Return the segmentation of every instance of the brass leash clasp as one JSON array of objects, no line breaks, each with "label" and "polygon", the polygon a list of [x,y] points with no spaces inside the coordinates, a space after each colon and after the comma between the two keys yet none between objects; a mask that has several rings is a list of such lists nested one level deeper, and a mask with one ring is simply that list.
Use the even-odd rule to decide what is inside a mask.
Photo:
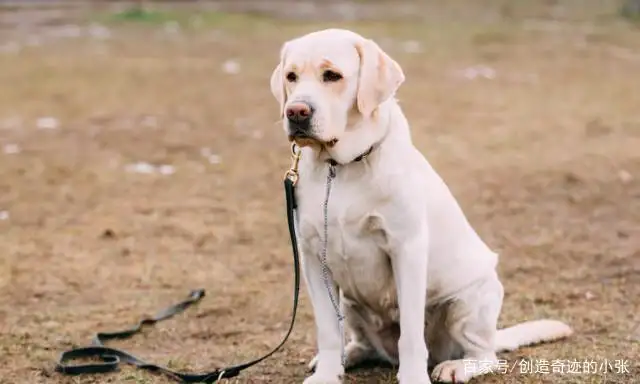
[{"label": "brass leash clasp", "polygon": [[289,179],[293,184],[295,186],[299,178],[298,167],[301,156],[301,150],[295,143],[291,143],[291,161],[292,161],[290,169],[284,175],[285,179]]}]

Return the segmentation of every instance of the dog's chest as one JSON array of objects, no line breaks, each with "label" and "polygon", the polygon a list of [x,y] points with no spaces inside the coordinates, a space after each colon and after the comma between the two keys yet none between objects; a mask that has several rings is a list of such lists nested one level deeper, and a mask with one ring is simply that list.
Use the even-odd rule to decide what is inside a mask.
[{"label": "dog's chest", "polygon": [[334,280],[344,292],[345,296],[368,306],[379,307],[381,298],[393,296],[393,292],[386,292],[394,288],[391,266],[386,250],[386,240],[384,219],[378,209],[384,202],[384,196],[378,196],[370,190],[358,186],[344,185],[334,182],[326,210],[326,230],[325,226],[325,211],[323,206],[325,199],[326,185],[319,184],[302,189],[298,199],[300,220],[299,233],[305,257],[323,257],[325,244],[324,240],[326,231],[326,261]]}]

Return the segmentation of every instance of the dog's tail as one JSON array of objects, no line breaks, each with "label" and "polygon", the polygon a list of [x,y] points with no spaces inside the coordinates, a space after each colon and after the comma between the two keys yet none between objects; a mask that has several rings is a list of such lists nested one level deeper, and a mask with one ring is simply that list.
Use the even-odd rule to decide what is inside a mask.
[{"label": "dog's tail", "polygon": [[496,352],[512,351],[520,347],[561,339],[572,335],[573,331],[568,325],[560,321],[554,320],[535,320],[521,323],[504,329],[498,330],[496,338]]}]

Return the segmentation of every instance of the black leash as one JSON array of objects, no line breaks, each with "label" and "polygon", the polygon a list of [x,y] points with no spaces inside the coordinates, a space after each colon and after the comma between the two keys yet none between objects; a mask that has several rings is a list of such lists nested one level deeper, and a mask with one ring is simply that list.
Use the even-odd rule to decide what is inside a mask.
[{"label": "black leash", "polygon": [[[149,326],[178,314],[200,301],[205,295],[205,290],[193,290],[186,299],[162,310],[152,317],[142,319],[138,324],[131,328],[123,331],[97,333],[92,341],[91,346],[77,348],[66,351],[61,354],[56,364],[56,371],[64,374],[71,375],[101,373],[116,371],[121,363],[125,363],[133,365],[140,369],[161,373],[173,378],[182,383],[214,383],[221,379],[235,377],[242,371],[261,362],[275,353],[285,344],[293,330],[298,306],[300,279],[300,266],[295,227],[295,211],[297,207],[294,192],[298,177],[297,168],[301,153],[292,144],[292,168],[285,174],[284,184],[288,225],[293,254],[294,268],[294,297],[291,321],[287,332],[280,344],[264,356],[245,363],[215,370],[207,373],[188,373],[178,372],[165,367],[149,363],[125,351],[105,346],[106,341],[116,339],[126,339],[142,331],[145,326]],[[68,364],[74,360],[89,358],[101,360],[101,362],[82,364]]]}]

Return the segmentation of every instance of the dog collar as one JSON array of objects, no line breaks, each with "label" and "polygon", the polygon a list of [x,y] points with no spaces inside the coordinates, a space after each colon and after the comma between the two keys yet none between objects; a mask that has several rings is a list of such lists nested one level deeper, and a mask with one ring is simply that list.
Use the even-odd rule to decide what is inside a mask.
[{"label": "dog collar", "polygon": [[[373,150],[374,146],[371,146],[368,150],[355,158],[350,162],[358,162],[363,160],[370,155]],[[337,161],[331,158],[330,158],[325,161],[330,165],[333,166],[341,165]]]}]

